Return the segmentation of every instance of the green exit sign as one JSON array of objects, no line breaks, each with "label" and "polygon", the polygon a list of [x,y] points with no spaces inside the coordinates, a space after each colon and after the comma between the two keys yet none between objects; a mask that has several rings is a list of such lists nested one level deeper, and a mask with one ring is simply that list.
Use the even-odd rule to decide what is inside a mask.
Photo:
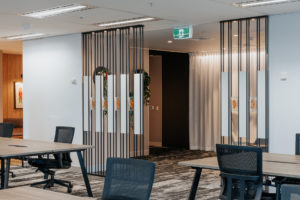
[{"label": "green exit sign", "polygon": [[193,30],[192,31],[192,26],[187,26],[189,27],[185,27],[175,28],[173,31],[173,38],[176,39],[187,39],[192,38]]}]

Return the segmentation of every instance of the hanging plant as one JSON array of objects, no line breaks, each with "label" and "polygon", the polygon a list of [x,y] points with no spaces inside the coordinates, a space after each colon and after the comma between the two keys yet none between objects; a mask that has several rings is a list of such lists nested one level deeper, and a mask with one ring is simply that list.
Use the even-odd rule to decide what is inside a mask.
[{"label": "hanging plant", "polygon": [[107,68],[103,67],[104,66],[100,66],[96,68],[94,72],[93,78],[94,84],[95,82],[95,77],[98,76],[102,76],[103,74],[103,96],[106,97],[107,97],[107,78],[110,73]]},{"label": "hanging plant", "polygon": [[103,76],[103,102],[102,104],[104,115],[107,115],[107,86],[108,88],[107,84],[107,80],[108,76],[110,73],[107,68],[103,67],[104,66],[100,66],[96,68],[93,75],[93,80],[95,84],[95,77],[98,76]]},{"label": "hanging plant", "polygon": [[144,89],[143,87],[144,91],[144,103],[145,105],[149,105],[150,104],[151,92],[150,88],[149,88],[151,81],[151,79],[148,73],[142,70],[136,70],[136,73],[143,73],[144,82],[143,83]]},{"label": "hanging plant", "polygon": [[[103,97],[104,103],[103,101],[104,114],[107,115],[107,93],[108,87],[107,80],[108,76],[110,73],[108,69],[102,66],[100,66],[96,68],[93,75],[93,80],[95,84],[95,77],[98,76],[103,76]],[[144,97],[144,104],[149,106],[151,94],[151,91],[149,87],[151,82],[151,79],[148,73],[143,71],[144,70],[136,70],[135,74],[136,73],[143,73],[144,83],[143,81]],[[133,115],[133,110],[134,104],[133,100],[134,94],[135,93],[131,92],[129,93],[130,101],[130,115]]]}]

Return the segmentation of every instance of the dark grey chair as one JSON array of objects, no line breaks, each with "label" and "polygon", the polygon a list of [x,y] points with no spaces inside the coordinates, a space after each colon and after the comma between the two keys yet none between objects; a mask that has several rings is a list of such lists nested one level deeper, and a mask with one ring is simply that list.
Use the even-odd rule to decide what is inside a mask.
[{"label": "dark grey chair", "polygon": [[262,172],[262,149],[258,147],[238,146],[216,144],[218,162],[221,173],[220,175],[222,179],[222,187],[220,197],[220,199],[227,200],[237,199],[242,200],[246,199],[249,200],[260,200],[262,197],[262,187],[263,183]]},{"label": "dark grey chair", "polygon": [[[44,173],[44,178],[47,180],[40,182],[31,184],[31,186],[39,185],[41,184],[45,184],[44,189],[49,188],[54,186],[54,184],[58,184],[64,186],[68,188],[68,193],[72,192],[73,185],[69,181],[59,180],[54,178],[56,172],[50,169],[67,169],[71,167],[72,159],[71,161],[70,153],[61,153],[59,154],[53,154],[54,158],[44,158],[40,155],[39,158],[31,158],[27,160],[30,165],[38,168],[37,171],[40,171]],[[56,127],[56,132],[54,142],[67,143],[72,143],[74,135],[75,129],[76,128],[70,127]],[[52,176],[50,177],[52,178],[48,179],[48,175]]]},{"label": "dark grey chair", "polygon": [[[282,191],[281,189],[282,185],[286,184],[291,185],[300,185],[300,179],[290,178],[281,177],[277,177],[272,180],[274,182],[277,189],[277,191],[281,192]],[[300,155],[300,134],[296,134],[295,143],[295,155]],[[277,195],[280,196],[280,194]]]},{"label": "dark grey chair", "polygon": [[284,200],[299,200],[300,198],[300,185],[283,184],[281,187],[281,199]]},{"label": "dark grey chair", "polygon": [[[10,123],[0,123],[0,137],[2,137],[11,138],[13,134],[13,132],[14,124]],[[10,171],[9,173],[11,174],[13,178],[17,176],[12,172]]]},{"label": "dark grey chair", "polygon": [[0,137],[4,137],[11,138],[13,134],[13,132],[14,124],[10,123],[0,123]]},{"label": "dark grey chair", "polygon": [[104,200],[149,200],[150,198],[155,172],[155,164],[151,162],[142,160],[129,159],[117,158],[108,158],[107,160],[105,181],[102,198]]}]

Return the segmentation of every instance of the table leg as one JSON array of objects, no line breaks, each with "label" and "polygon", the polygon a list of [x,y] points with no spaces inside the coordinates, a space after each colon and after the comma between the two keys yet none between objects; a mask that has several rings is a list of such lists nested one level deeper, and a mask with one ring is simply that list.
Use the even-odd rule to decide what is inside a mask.
[{"label": "table leg", "polygon": [[77,151],[77,155],[80,163],[82,173],[86,187],[88,194],[89,197],[93,197],[93,195],[91,189],[90,184],[87,173],[85,165],[83,159],[81,152],[82,151]]},{"label": "table leg", "polygon": [[6,189],[8,186],[9,175],[10,165],[10,158],[5,159],[6,163],[4,164],[6,164],[5,168],[4,177],[4,182],[3,189]]},{"label": "table leg", "polygon": [[193,182],[189,196],[189,200],[194,200],[196,195],[197,190],[200,179],[201,174],[202,170],[202,168],[196,168],[196,170]]},{"label": "table leg", "polygon": [[281,198],[281,194],[280,187],[281,189],[281,184],[277,183],[276,186],[276,200],[280,200]]},{"label": "table leg", "polygon": [[1,159],[1,173],[0,171],[1,175],[1,188],[4,188],[4,168],[5,170],[4,165],[4,159]]}]

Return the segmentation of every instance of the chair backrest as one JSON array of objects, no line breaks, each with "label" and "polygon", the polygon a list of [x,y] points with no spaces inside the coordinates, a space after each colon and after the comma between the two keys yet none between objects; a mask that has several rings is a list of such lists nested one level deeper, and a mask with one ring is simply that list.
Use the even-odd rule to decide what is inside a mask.
[{"label": "chair backrest", "polygon": [[[73,140],[74,136],[75,128],[73,127],[65,127],[59,126],[57,127],[56,128],[56,132],[54,142],[67,143],[71,144]],[[62,168],[67,168],[71,166],[72,159],[71,158],[70,153],[63,153],[61,159],[58,154],[54,154],[55,159],[57,159],[58,161],[59,157],[62,161]]]},{"label": "chair backrest", "polygon": [[14,125],[11,123],[0,123],[0,137],[6,137],[8,138],[12,137],[13,133],[13,131]]},{"label": "chair backrest", "polygon": [[262,177],[262,149],[258,147],[241,146],[225,145],[217,144],[216,147],[217,151],[217,155],[219,166],[221,172],[233,174],[253,176],[257,176]]},{"label": "chair backrest", "polygon": [[300,135],[298,132],[296,135],[295,146],[296,148],[295,153],[296,155],[300,155]]},{"label": "chair backrest", "polygon": [[74,127],[67,127],[57,126],[56,128],[56,132],[54,142],[67,143],[72,143],[74,135],[75,129]]},{"label": "chair backrest", "polygon": [[300,198],[300,185],[284,184],[282,185],[281,186],[281,199],[284,200],[299,200]]},{"label": "chair backrest", "polygon": [[108,158],[107,161],[105,182],[104,186],[102,199],[104,200],[115,199],[147,200],[150,198],[155,172],[155,164],[151,162],[142,160],[129,159],[117,158]]}]

